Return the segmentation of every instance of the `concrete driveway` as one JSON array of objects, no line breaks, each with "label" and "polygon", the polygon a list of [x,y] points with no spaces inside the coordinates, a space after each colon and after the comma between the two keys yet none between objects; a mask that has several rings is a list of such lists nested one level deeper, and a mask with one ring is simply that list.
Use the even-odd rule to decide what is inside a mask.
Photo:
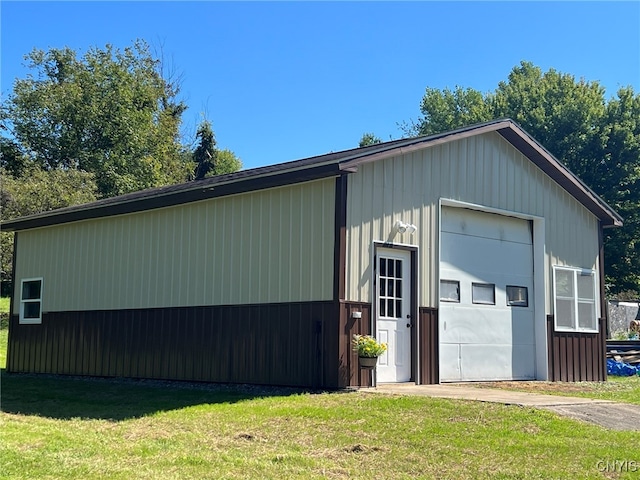
[{"label": "concrete driveway", "polygon": [[609,429],[625,431],[640,431],[640,406],[603,400],[574,397],[560,396],[486,388],[481,388],[459,384],[421,385],[416,385],[412,383],[402,383],[400,384],[380,384],[376,387],[360,389],[361,391],[374,393],[398,395],[414,395],[498,403],[531,407],[549,410],[564,416],[583,421],[596,424]]}]

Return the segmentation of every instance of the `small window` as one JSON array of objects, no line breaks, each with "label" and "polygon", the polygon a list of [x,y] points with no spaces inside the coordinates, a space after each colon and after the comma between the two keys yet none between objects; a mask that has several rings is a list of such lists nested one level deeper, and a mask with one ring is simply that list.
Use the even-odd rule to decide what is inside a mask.
[{"label": "small window", "polygon": [[509,306],[528,307],[528,291],[527,287],[517,286],[513,286],[507,285],[506,288],[507,305]]},{"label": "small window", "polygon": [[460,303],[460,289],[458,281],[450,280],[440,280],[440,300],[447,302],[453,302]]},{"label": "small window", "polygon": [[478,304],[495,305],[495,284],[472,283],[472,301],[474,304]]},{"label": "small window", "polygon": [[23,324],[37,324],[41,323],[42,315],[42,278],[37,279],[22,279],[21,286],[20,313],[19,322]]}]

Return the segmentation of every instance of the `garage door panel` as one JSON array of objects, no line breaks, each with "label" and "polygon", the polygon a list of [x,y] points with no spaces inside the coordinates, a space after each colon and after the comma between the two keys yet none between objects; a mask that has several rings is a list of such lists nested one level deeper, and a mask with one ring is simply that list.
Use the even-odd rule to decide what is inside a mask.
[{"label": "garage door panel", "polygon": [[532,251],[530,245],[472,237],[442,233],[441,264],[442,268],[459,270],[461,269],[470,274],[503,273],[507,265],[511,272],[532,271]]},{"label": "garage door panel", "polygon": [[474,381],[505,380],[524,380],[534,378],[529,365],[533,361],[534,351],[533,346],[491,345],[461,345],[460,351],[461,363],[461,378],[465,380]]},{"label": "garage door panel", "polygon": [[[441,381],[535,379],[535,340],[533,274],[533,252],[530,225],[528,221],[514,218],[457,208],[443,207],[442,212],[440,279],[459,281],[459,301],[441,301],[439,330],[441,351],[452,354],[456,349],[458,356],[456,369],[450,365],[451,359],[441,356]],[[526,287],[528,304],[524,305],[508,305],[506,287],[508,286]],[[482,303],[491,298],[491,290],[484,289],[477,292],[478,296],[473,298],[473,283],[494,284],[494,304]]]},{"label": "garage door panel", "polygon": [[442,208],[441,231],[469,236],[508,241],[526,244],[532,244],[531,232],[528,222],[517,218],[501,215],[459,208]]},{"label": "garage door panel", "polygon": [[[526,322],[519,322],[514,325],[514,320],[509,317],[509,311],[504,311],[500,316],[487,309],[485,310],[462,307],[450,309],[446,318],[442,323],[441,342],[446,343],[454,343],[503,344],[512,343],[515,333],[520,337],[526,337],[530,327]],[[525,328],[527,332],[520,333],[521,328]]]},{"label": "garage door panel", "polygon": [[458,381],[461,379],[460,358],[460,346],[451,344],[442,344],[440,347],[440,375],[441,381]]},{"label": "garage door panel", "polygon": [[512,330],[512,343],[522,345],[534,345],[535,331],[533,312],[527,312],[520,315],[514,315],[512,319],[514,328]]}]

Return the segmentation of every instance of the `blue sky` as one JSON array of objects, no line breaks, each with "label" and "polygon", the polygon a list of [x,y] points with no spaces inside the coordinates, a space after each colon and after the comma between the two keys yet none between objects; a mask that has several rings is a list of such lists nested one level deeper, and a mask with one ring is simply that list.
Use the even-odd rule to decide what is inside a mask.
[{"label": "blue sky", "polygon": [[469,87],[485,92],[492,91],[521,60],[531,61],[545,71],[551,68],[591,81],[599,81],[611,98],[620,86],[630,85],[640,93],[640,2],[278,2],[41,2],[1,0],[0,7],[1,29],[1,90],[3,98],[10,92],[14,78],[27,76],[22,57],[34,48],[45,49],[68,46],[83,54],[90,47],[110,43],[122,49],[140,37],[156,48],[162,46],[165,57],[182,76],[182,97],[189,107],[184,117],[184,134],[191,138],[203,113],[212,121],[219,147],[232,149],[249,168],[356,147],[363,132],[373,132],[384,140],[402,136],[398,123],[418,118],[420,102],[426,87],[440,88]]}]

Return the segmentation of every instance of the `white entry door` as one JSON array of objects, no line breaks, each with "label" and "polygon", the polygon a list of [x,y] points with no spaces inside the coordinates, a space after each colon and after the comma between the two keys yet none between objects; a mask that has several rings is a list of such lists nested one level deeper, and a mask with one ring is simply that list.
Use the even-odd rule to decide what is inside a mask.
[{"label": "white entry door", "polygon": [[379,358],[376,371],[378,382],[405,382],[411,379],[411,317],[410,281],[411,253],[405,250],[378,248],[376,258],[375,288],[376,292],[376,337],[378,341],[386,343],[388,347],[387,351]]}]

